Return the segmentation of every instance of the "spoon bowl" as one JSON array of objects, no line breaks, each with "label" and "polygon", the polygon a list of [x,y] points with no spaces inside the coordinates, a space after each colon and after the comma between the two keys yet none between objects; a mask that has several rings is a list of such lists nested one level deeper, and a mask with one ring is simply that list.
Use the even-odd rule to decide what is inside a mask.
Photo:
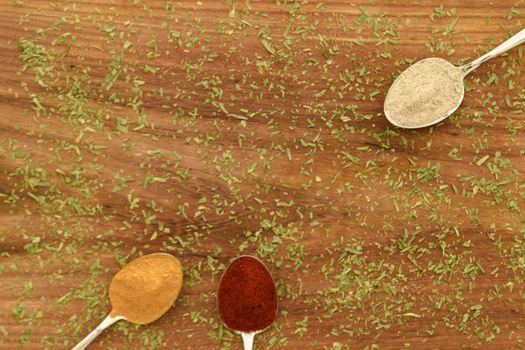
[{"label": "spoon bowl", "polygon": [[[182,286],[182,267],[180,261],[175,257],[169,254],[161,253],[154,253],[137,258],[124,266],[113,278],[110,284],[108,292],[112,308],[110,316],[114,317],[121,316],[131,323],[143,325],[154,322],[168,311],[177,298]],[[145,268],[156,268],[156,276],[148,276],[143,273]],[[161,299],[156,297],[161,290],[165,297]],[[168,280],[174,284],[172,289],[167,287]],[[141,305],[137,305],[137,301],[140,297]],[[160,267],[155,267],[155,263]],[[133,277],[131,280],[129,276]]]},{"label": "spoon bowl", "polygon": [[[401,128],[412,129],[426,127],[440,122],[452,114],[462,103],[464,96],[464,85],[463,80],[465,76],[464,70],[441,58],[434,57],[421,60],[412,65],[397,77],[390,88],[386,96],[384,106],[384,113],[389,122]],[[414,81],[418,81],[420,86],[416,89],[410,88]],[[436,96],[441,96],[445,99],[438,100]]]},{"label": "spoon bowl", "polygon": [[[243,255],[232,261],[223,274],[219,286],[217,297],[219,316],[222,322],[229,328],[242,337],[245,350],[252,350],[255,336],[269,328],[277,316],[277,293],[274,281],[269,271],[262,261],[255,257],[247,255]],[[254,274],[258,275],[258,280],[254,279]]]}]

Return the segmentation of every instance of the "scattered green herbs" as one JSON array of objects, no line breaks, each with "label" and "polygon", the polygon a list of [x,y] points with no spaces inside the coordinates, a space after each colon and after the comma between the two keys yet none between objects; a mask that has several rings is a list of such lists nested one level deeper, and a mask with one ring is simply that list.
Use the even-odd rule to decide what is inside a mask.
[{"label": "scattered green herbs", "polygon": [[[161,250],[178,255],[187,267],[181,301],[169,316],[146,328],[119,323],[114,332],[98,340],[103,348],[195,348],[197,338],[199,347],[233,349],[237,338],[220,324],[215,309],[215,292],[219,277],[232,256],[256,253],[273,267],[280,298],[280,317],[271,329],[257,337],[260,348],[381,349],[396,339],[399,348],[426,348],[443,339],[459,348],[522,348],[524,344],[525,227],[522,214],[525,197],[523,129],[525,102],[522,47],[488,64],[467,78],[466,100],[456,114],[440,125],[419,131],[401,131],[389,125],[382,114],[383,97],[394,77],[415,60],[438,55],[460,63],[498,45],[491,37],[482,42],[471,22],[482,17],[487,26],[511,33],[521,30],[525,8],[519,4],[491,6],[490,14],[479,6],[451,8],[445,3],[428,7],[412,6],[410,14],[367,1],[342,4],[301,1],[184,3],[167,0],[157,4],[135,0],[129,3],[86,4],[56,1],[44,4],[15,0],[4,15],[10,41],[4,45],[6,68],[0,75],[7,83],[3,90],[4,115],[0,130],[0,241],[3,246],[0,270],[8,296],[0,309],[0,346],[9,347],[69,348],[109,311],[105,290],[116,268],[139,254]],[[19,71],[10,68],[18,52]]]}]

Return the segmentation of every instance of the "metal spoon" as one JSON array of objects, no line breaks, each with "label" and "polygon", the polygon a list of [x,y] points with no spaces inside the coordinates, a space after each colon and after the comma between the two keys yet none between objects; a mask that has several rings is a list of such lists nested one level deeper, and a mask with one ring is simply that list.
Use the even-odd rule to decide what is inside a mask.
[{"label": "metal spoon", "polygon": [[[182,284],[182,268],[179,260],[170,254],[160,253],[155,253],[153,254],[145,255],[134,260],[123,267],[113,278],[109,288],[109,297],[113,307],[112,311],[109,314],[97,327],[75,346],[71,350],[83,350],[97,337],[107,328],[119,320],[125,320],[137,324],[148,324],[160,318],[164,313],[168,311],[175,301],[180,291]],[[170,278],[179,279],[178,287],[171,291],[170,299],[165,301],[164,305],[160,305],[160,312],[150,315],[147,319],[139,320],[134,318],[133,315],[125,315],[127,310],[120,310],[119,305],[115,305],[115,295],[112,286],[117,281],[120,273],[131,266],[143,263],[151,259],[157,259],[160,257],[164,259],[168,258],[164,264],[172,266],[174,272]]]},{"label": "metal spoon", "polygon": [[107,328],[116,322],[120,320],[126,320],[126,318],[122,316],[113,317],[107,314],[107,317],[90,333],[75,346],[71,350],[82,350],[84,349]]},{"label": "metal spoon", "polygon": [[[422,60],[416,63],[399,75],[390,88],[385,99],[384,113],[389,122],[396,126],[403,128],[412,129],[427,127],[438,123],[442,121],[452,114],[460,105],[464,97],[463,79],[471,72],[487,61],[502,54],[519,45],[525,42],[525,29],[522,29],[521,31],[492,50],[475,60],[469,63],[459,67],[453,66],[459,70],[462,74],[458,74],[458,79],[461,79],[461,91],[457,91],[456,95],[451,103],[452,107],[445,114],[432,116],[431,121],[429,122],[416,122],[408,124],[403,124],[399,122],[399,116],[393,115],[386,107],[386,101],[396,88],[396,82],[406,73],[408,69],[429,59]],[[452,64],[440,58],[430,58],[444,61],[452,66]]]},{"label": "metal spoon", "polygon": [[[230,264],[221,278],[217,300],[218,304],[219,315],[222,322],[233,331],[241,336],[243,341],[244,350],[253,350],[254,339],[256,335],[268,329],[273,322],[277,314],[277,293],[270,272],[261,260],[253,256],[247,255],[241,255]],[[265,269],[270,279],[272,279],[272,287],[275,294],[275,300],[271,300],[275,305],[275,314],[271,321],[260,329],[249,332],[245,332],[234,328],[233,326],[229,325],[228,319],[223,316],[223,309],[229,307],[221,302],[221,284],[223,283],[225,275],[227,274],[229,269],[236,264],[240,263],[244,260],[250,260],[254,261]],[[254,314],[259,311],[255,308],[247,311]],[[246,283],[241,283],[243,284],[236,287],[242,289],[246,287]]]}]

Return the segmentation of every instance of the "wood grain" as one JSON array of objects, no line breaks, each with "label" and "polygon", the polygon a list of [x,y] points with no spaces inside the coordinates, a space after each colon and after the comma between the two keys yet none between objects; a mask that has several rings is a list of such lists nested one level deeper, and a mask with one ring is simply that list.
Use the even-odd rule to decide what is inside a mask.
[{"label": "wood grain", "polygon": [[[442,17],[438,1],[328,1],[322,2],[260,1],[91,1],[65,2],[1,0],[0,5],[0,291],[0,349],[71,348],[110,311],[105,290],[120,264],[145,252],[168,251],[178,256],[185,267],[185,285],[175,307],[155,324],[137,328],[120,323],[100,337],[91,349],[241,349],[240,338],[220,328],[214,299],[219,276],[230,260],[242,253],[259,255],[269,266],[279,286],[281,314],[274,327],[257,338],[257,349],[523,349],[525,345],[525,248],[524,225],[525,171],[523,130],[525,97],[522,51],[516,50],[483,66],[468,78],[466,99],[456,116],[432,129],[405,131],[392,128],[382,115],[382,103],[390,82],[410,61],[435,55],[459,62],[475,58],[523,26],[524,1],[445,1]],[[457,23],[448,35],[442,34],[457,17]]]}]

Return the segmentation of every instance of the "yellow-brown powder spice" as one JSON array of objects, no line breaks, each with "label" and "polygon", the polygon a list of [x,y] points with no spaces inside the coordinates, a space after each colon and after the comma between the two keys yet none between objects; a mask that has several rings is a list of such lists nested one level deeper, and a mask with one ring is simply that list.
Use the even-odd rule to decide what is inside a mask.
[{"label": "yellow-brown powder spice", "polygon": [[154,321],[160,317],[172,306],[180,291],[183,277],[181,264],[178,259],[168,254],[157,253],[143,256],[124,266],[113,279],[109,288],[109,296],[112,306],[111,316],[123,316],[129,321],[138,324],[146,324]]}]

